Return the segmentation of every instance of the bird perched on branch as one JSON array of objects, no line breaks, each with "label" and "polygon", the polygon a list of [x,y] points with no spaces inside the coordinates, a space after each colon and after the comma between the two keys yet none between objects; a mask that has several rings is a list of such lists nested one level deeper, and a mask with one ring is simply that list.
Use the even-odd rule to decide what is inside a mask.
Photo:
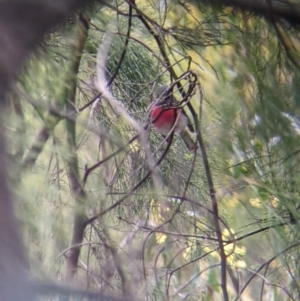
[{"label": "bird perched on branch", "polygon": [[153,125],[157,130],[163,137],[167,137],[172,130],[181,137],[190,151],[197,149],[197,144],[193,140],[188,132],[188,128],[193,131],[193,127],[184,111],[181,107],[180,104],[173,95],[168,86],[162,86],[157,89],[155,95],[155,99],[150,106],[150,120]]}]

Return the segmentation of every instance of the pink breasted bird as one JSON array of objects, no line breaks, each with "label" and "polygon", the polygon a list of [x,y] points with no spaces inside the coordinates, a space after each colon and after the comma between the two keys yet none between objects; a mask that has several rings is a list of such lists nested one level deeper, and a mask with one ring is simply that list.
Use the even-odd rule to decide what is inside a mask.
[{"label": "pink breasted bird", "polygon": [[155,97],[157,97],[150,106],[150,120],[152,124],[156,129],[163,137],[167,137],[170,133],[172,129],[174,129],[174,133],[178,134],[183,140],[190,151],[197,149],[197,144],[193,140],[190,135],[187,128],[194,132],[193,127],[184,111],[181,107],[180,104],[173,95],[168,86],[162,86],[157,89]]}]

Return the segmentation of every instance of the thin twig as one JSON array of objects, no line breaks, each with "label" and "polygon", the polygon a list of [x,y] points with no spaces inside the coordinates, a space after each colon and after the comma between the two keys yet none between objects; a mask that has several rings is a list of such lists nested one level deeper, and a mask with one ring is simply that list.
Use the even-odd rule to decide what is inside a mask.
[{"label": "thin twig", "polygon": [[241,287],[240,294],[233,300],[236,301],[237,301],[240,296],[247,287],[252,280],[257,276],[260,271],[261,270],[265,267],[269,265],[269,264],[280,256],[285,253],[291,249],[299,246],[300,244],[299,242],[298,242],[291,245],[285,249],[273,256],[267,261],[260,266],[255,272],[246,282],[242,288]]},{"label": "thin twig", "polygon": [[[125,199],[132,195],[132,193],[144,183],[148,178],[151,174],[151,169],[145,176],[120,199],[113,204],[109,207],[87,220],[86,219],[85,225],[87,225],[93,222],[101,216],[102,216],[109,212],[113,209],[120,205]],[[156,164],[158,166],[161,162],[168,151],[172,141],[172,139],[171,138],[166,149],[163,153],[161,157],[159,159]]]},{"label": "thin twig", "polygon": [[158,170],[156,169],[156,165],[151,155],[151,151],[150,151],[144,131],[144,127],[129,114],[119,101],[115,98],[113,96],[107,88],[105,81],[104,67],[106,63],[109,48],[111,44],[112,40],[111,33],[108,31],[104,38],[104,41],[100,45],[98,50],[97,59],[96,72],[97,70],[97,77],[96,86],[99,91],[103,93],[103,95],[109,102],[111,106],[115,109],[118,114],[124,118],[132,127],[137,133],[140,142],[144,149],[146,157],[146,161],[152,177],[154,185],[156,191],[160,192],[162,189],[162,182],[160,178]]},{"label": "thin twig", "polygon": [[[226,262],[226,256],[223,243],[222,233],[219,221],[219,215],[218,204],[217,200],[211,172],[206,150],[202,136],[200,125],[198,121],[197,132],[197,139],[199,143],[206,176],[208,182],[209,190],[212,206],[214,226],[215,226],[219,249],[221,261],[221,286],[223,294],[224,301],[228,301],[229,299],[227,288]],[[202,103],[202,99],[200,99],[201,104]],[[201,97],[202,98],[202,94]]]}]

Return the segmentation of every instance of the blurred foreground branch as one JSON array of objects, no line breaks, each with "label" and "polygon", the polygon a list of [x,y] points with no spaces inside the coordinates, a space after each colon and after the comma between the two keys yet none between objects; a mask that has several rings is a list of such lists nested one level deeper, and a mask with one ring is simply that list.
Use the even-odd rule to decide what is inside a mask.
[{"label": "blurred foreground branch", "polygon": [[203,3],[212,6],[227,6],[231,7],[235,9],[239,9],[245,12],[251,12],[259,16],[263,16],[267,19],[273,18],[283,19],[293,25],[300,25],[300,5],[297,3],[292,3],[289,1],[278,1],[274,0],[270,1],[252,0],[251,1],[247,0],[209,0],[211,1],[203,0],[197,0],[196,2],[200,4]]},{"label": "blurred foreground branch", "polygon": [[[5,111],[5,98],[14,78],[17,74],[26,58],[34,49],[45,33],[64,19],[66,15],[83,5],[92,1],[70,0],[59,1],[21,0],[5,0],[0,3],[0,73],[0,104],[2,115]],[[27,273],[27,262],[25,253],[18,224],[13,211],[13,200],[9,188],[7,161],[7,157],[5,145],[4,128],[0,127],[0,163],[1,167],[0,172],[0,204],[1,208],[0,213],[0,251],[1,255],[0,260],[0,289],[2,301],[9,301],[16,300],[23,301],[33,300],[32,292],[29,285]]]}]

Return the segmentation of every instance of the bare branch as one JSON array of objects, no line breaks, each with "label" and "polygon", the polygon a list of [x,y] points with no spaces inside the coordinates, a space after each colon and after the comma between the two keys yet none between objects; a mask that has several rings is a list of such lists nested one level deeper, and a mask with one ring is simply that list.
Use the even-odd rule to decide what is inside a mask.
[{"label": "bare branch", "polygon": [[[75,246],[82,243],[84,234],[86,217],[84,207],[83,205],[86,198],[86,194],[80,179],[79,172],[78,159],[76,151],[76,120],[70,120],[66,120],[68,151],[66,157],[68,171],[67,171],[72,193],[76,204],[74,215],[73,229],[71,245]],[[90,19],[81,12],[78,14],[77,25],[76,42],[73,46],[73,52],[74,56],[71,61],[69,70],[70,70],[65,93],[67,109],[72,110],[73,104],[71,101],[75,102],[76,92],[76,79],[82,54],[84,47],[84,45],[88,35],[89,25]],[[74,279],[76,273],[80,251],[80,246],[71,249],[70,254],[67,260],[67,268],[66,279],[70,281]]]}]

